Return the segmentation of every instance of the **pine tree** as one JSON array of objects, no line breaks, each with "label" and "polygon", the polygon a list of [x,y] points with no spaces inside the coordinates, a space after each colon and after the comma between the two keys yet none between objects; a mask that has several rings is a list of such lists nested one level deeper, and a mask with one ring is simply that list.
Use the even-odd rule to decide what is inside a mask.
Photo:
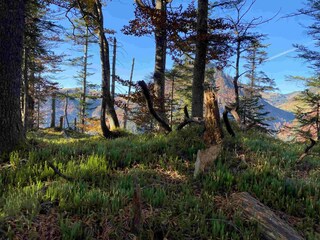
[{"label": "pine tree", "polygon": [[1,38],[0,51],[0,77],[1,81],[0,90],[0,140],[0,157],[21,145],[25,140],[20,110],[20,90],[22,74],[21,73],[22,64],[23,42],[25,5],[25,1],[21,0],[12,1],[10,0],[2,0],[0,3],[0,34]]},{"label": "pine tree", "polygon": [[[59,65],[62,61],[64,55],[57,55],[52,51],[50,50],[55,43],[62,40],[59,37],[61,31],[61,27],[54,24],[50,17],[52,13],[48,7],[48,3],[36,0],[27,1],[26,7],[25,24],[23,52],[23,80],[22,89],[23,97],[21,103],[21,107],[23,115],[24,131],[34,128],[36,120],[36,107],[35,108],[36,101],[45,101],[45,95],[49,92],[53,93],[56,89],[57,84],[54,80],[54,73],[61,71]],[[41,90],[41,97],[35,92],[39,87]]]},{"label": "pine tree", "polygon": [[298,107],[295,114],[297,119],[299,123],[296,129],[300,136],[304,138],[309,138],[313,141],[320,141],[320,132],[319,128],[320,124],[320,114],[319,110],[320,100],[320,53],[319,49],[320,43],[320,16],[319,14],[320,10],[320,6],[319,1],[313,0],[307,0],[305,8],[299,10],[297,14],[301,14],[309,16],[313,19],[314,23],[308,26],[308,33],[313,39],[315,42],[313,50],[303,45],[295,45],[298,49],[299,53],[298,56],[306,61],[309,65],[309,66],[313,71],[313,77],[291,77],[294,79],[304,82],[306,88],[307,89],[300,94],[299,98],[307,107]]},{"label": "pine tree", "polygon": [[254,39],[246,50],[247,55],[244,57],[247,62],[244,67],[247,71],[245,76],[248,80],[247,84],[242,86],[243,91],[243,95],[240,99],[240,104],[239,109],[240,117],[242,122],[245,126],[256,127],[268,131],[267,127],[270,126],[265,122],[271,119],[266,116],[270,113],[265,111],[264,110],[264,106],[261,102],[262,98],[261,94],[267,91],[271,91],[275,90],[274,84],[275,86],[274,80],[269,78],[263,71],[258,71],[258,68],[265,62],[267,58],[267,54],[265,50],[268,46],[261,43],[263,39],[262,35],[259,39]]},{"label": "pine tree", "polygon": [[81,87],[81,91],[72,94],[72,97],[79,99],[79,108],[80,128],[83,133],[85,130],[87,114],[87,111],[90,105],[87,100],[94,97],[89,95],[90,91],[98,86],[89,82],[89,77],[95,74],[89,71],[91,66],[89,59],[93,56],[89,54],[89,48],[91,43],[97,43],[96,38],[90,33],[88,25],[87,27],[86,22],[80,19],[75,19],[74,21],[73,30],[72,34],[68,36],[76,45],[81,47],[83,49],[76,49],[77,51],[82,53],[84,55],[70,59],[69,60],[70,65],[74,67],[80,68],[75,76],[74,76],[78,83]]}]

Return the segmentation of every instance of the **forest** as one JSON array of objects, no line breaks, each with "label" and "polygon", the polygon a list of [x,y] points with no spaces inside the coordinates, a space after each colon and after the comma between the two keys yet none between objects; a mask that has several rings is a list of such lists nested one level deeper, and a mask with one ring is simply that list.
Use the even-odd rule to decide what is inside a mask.
[{"label": "forest", "polygon": [[[290,6],[296,10],[283,13],[281,9],[256,11],[263,0],[200,0],[196,1],[166,0],[0,0],[0,239],[270,239],[320,239],[320,66],[320,0],[300,0]],[[299,31],[290,27],[290,20],[298,21],[303,16],[307,24],[297,23],[311,41],[293,42],[292,48],[270,57],[274,49],[264,26],[271,24],[276,32],[286,31],[275,27],[285,20],[289,31]],[[288,58],[284,87],[273,70],[264,66],[272,61],[291,52],[295,59],[309,70],[300,75],[292,68],[293,60]],[[124,9],[117,9],[118,19],[111,14],[117,2]],[[125,49],[136,55],[129,57]]]}]

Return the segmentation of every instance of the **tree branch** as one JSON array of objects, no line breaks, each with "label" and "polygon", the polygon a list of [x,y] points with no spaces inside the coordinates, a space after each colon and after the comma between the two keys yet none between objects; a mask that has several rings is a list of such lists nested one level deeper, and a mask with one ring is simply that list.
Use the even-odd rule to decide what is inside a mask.
[{"label": "tree branch", "polygon": [[172,130],[170,126],[158,115],[153,106],[153,104],[151,96],[148,88],[145,82],[143,81],[139,81],[138,84],[141,88],[143,93],[146,100],[146,101],[149,111],[151,114],[160,124],[166,131],[171,132]]},{"label": "tree branch", "polygon": [[53,169],[54,173],[65,179],[69,181],[73,181],[74,179],[71,177],[65,175],[61,173],[59,169],[52,164],[51,162],[47,162],[48,166]]},{"label": "tree branch", "polygon": [[308,154],[311,149],[315,146],[317,142],[311,138],[309,138],[311,142],[309,146],[305,147],[307,148],[305,149],[303,154],[299,157],[298,162],[302,161]]}]

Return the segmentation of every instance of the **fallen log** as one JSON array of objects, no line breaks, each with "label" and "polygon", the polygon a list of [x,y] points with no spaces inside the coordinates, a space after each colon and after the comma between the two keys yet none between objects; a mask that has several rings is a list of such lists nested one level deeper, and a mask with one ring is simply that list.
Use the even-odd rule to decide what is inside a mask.
[{"label": "fallen log", "polygon": [[304,238],[294,229],[287,223],[283,220],[278,217],[271,209],[266,206],[246,192],[242,192],[240,193],[235,193],[231,195],[230,201],[232,205],[235,210],[240,212],[240,215],[243,219],[257,223],[262,235],[263,239],[272,240],[279,240],[277,239],[286,240],[303,240]]}]

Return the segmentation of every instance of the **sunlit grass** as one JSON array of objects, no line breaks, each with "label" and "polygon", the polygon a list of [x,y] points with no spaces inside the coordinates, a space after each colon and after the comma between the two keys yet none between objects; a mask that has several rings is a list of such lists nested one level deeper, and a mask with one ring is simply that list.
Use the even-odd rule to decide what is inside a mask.
[{"label": "sunlit grass", "polygon": [[[197,127],[189,127],[182,131],[163,135],[154,135],[128,136],[113,140],[107,140],[100,137],[75,134],[69,138],[64,138],[62,133],[48,130],[30,134],[29,138],[33,145],[28,151],[11,152],[9,163],[5,163],[0,166],[0,229],[6,232],[9,238],[18,233],[28,238],[37,234],[38,219],[44,219],[54,213],[58,216],[54,226],[60,230],[56,232],[62,239],[92,239],[106,234],[112,239],[123,239],[132,235],[131,226],[133,215],[132,201],[136,182],[141,189],[142,203],[143,228],[140,234],[141,239],[161,238],[176,239],[259,239],[259,231],[256,224],[241,220],[236,213],[231,216],[227,198],[234,192],[247,191],[275,211],[284,213],[295,219],[294,226],[309,239],[316,239],[320,237],[317,232],[320,208],[320,157],[316,155],[306,157],[303,163],[297,165],[297,159],[304,148],[302,144],[285,143],[257,132],[241,133],[234,140],[227,135],[223,147],[223,151],[210,170],[194,179],[193,170],[197,150],[205,147],[200,134],[202,130]],[[60,172],[73,180],[69,181],[57,175],[49,165],[50,161]]]}]

